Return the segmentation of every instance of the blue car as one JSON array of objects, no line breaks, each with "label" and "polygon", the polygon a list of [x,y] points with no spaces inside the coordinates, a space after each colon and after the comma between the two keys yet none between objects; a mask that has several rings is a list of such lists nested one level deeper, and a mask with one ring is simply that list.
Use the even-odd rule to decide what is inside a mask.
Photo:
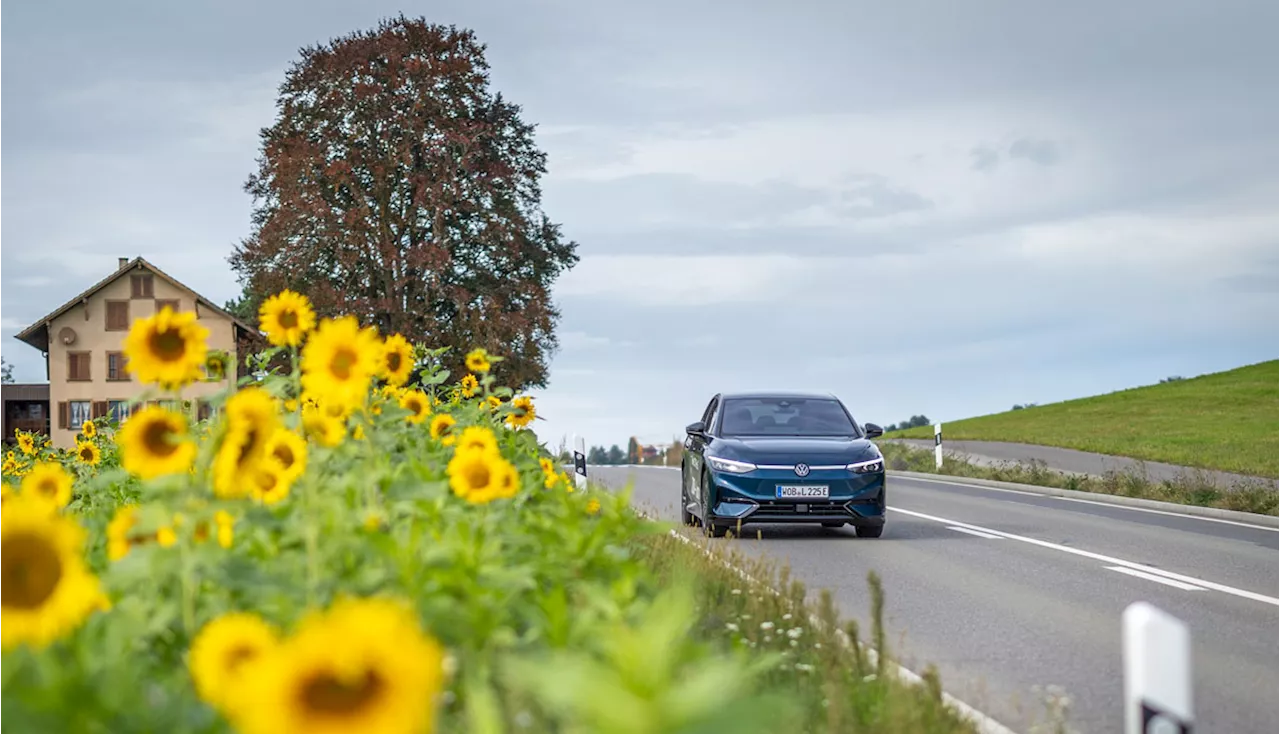
[{"label": "blue car", "polygon": [[712,398],[700,420],[687,426],[682,463],[681,509],[684,525],[701,525],[707,534],[720,536],[730,529],[741,536],[741,525],[771,523],[810,523],[830,527],[853,526],[859,537],[880,537],[885,523],[885,463],[879,448],[870,440],[883,434],[882,427],[868,423],[860,427],[841,400],[830,394],[770,392],[719,394]]}]

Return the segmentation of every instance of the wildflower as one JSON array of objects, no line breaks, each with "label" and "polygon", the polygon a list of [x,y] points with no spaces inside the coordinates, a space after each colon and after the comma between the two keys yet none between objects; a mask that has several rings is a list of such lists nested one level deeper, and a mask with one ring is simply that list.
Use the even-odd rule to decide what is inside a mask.
[{"label": "wildflower", "polygon": [[586,513],[593,515],[599,513],[601,506],[597,498],[591,498],[588,502],[586,508]]},{"label": "wildflower", "polygon": [[269,441],[282,426],[278,410],[278,400],[261,388],[249,387],[236,392],[226,403],[227,430],[215,456],[213,466],[215,495],[224,498],[239,498],[251,493],[258,480],[257,472],[267,455]]},{"label": "wildflower", "polygon": [[495,435],[490,429],[480,426],[472,426],[464,429],[457,440],[455,452],[459,453],[476,450],[488,453],[498,453]]},{"label": "wildflower", "polygon": [[0,521],[0,568],[4,584],[0,602],[0,637],[5,650],[24,644],[38,649],[78,627],[88,615],[100,607],[104,599],[98,580],[87,568],[81,556],[84,531],[75,521],[67,517],[49,512],[46,503],[19,496],[7,503]]},{"label": "wildflower", "polygon": [[459,382],[462,396],[466,398],[470,398],[474,396],[476,391],[479,387],[477,378],[472,374],[467,374]]},{"label": "wildflower", "polygon": [[136,525],[136,506],[130,505],[125,505],[117,508],[106,529],[108,560],[117,561],[126,556],[134,543],[128,532]]},{"label": "wildflower", "polygon": [[267,454],[279,463],[280,467],[288,481],[292,482],[305,471],[307,452],[305,439],[294,431],[282,428],[274,432],[268,442],[266,449]]},{"label": "wildflower", "polygon": [[327,401],[343,407],[353,406],[362,402],[367,394],[370,382],[379,369],[382,347],[374,329],[370,327],[362,328],[354,316],[344,316],[336,319],[324,319],[303,349],[301,362],[303,391],[315,395],[324,395]]},{"label": "wildflower", "polygon": [[441,413],[433,416],[429,425],[430,434],[432,438],[438,440],[444,445],[450,445],[454,443],[455,437],[453,434],[453,428],[456,424],[456,420],[448,414]]},{"label": "wildflower", "polygon": [[412,345],[399,333],[390,335],[383,343],[382,350],[382,360],[380,365],[379,376],[386,380],[390,385],[399,386],[407,382],[411,374],[414,363]]},{"label": "wildflower", "polygon": [[83,422],[81,429],[81,432],[84,437],[88,439],[93,439],[97,434],[96,424],[92,420]]},{"label": "wildflower", "polygon": [[21,484],[21,493],[26,497],[37,500],[46,506],[59,509],[65,507],[71,500],[73,479],[57,462],[41,462],[36,464],[24,478]]},{"label": "wildflower", "polygon": [[19,432],[16,431],[18,445],[21,451],[27,455],[31,455],[35,453],[36,449],[33,435],[29,433]]},{"label": "wildflower", "polygon": [[100,450],[97,445],[91,442],[77,442],[76,453],[78,459],[82,462],[91,466],[95,466],[100,462],[101,454]]},{"label": "wildflower", "polygon": [[774,627],[774,623],[770,621],[765,621],[760,624],[760,628],[763,630],[772,630]]},{"label": "wildflower", "polygon": [[474,504],[486,503],[496,499],[514,497],[518,486],[518,476],[513,466],[497,452],[478,447],[464,450],[460,447],[447,467],[451,488],[455,495]]},{"label": "wildflower", "polygon": [[259,308],[259,318],[261,326],[271,344],[278,346],[299,346],[305,337],[316,325],[316,316],[307,297],[293,291],[286,289],[267,299]]},{"label": "wildflower", "polygon": [[482,348],[476,348],[466,355],[465,362],[467,369],[472,372],[479,373],[488,373],[491,367],[488,354],[486,350]]},{"label": "wildflower", "polygon": [[219,510],[215,515],[215,522],[218,527],[217,537],[220,547],[225,549],[230,548],[233,542],[235,518],[225,511]]},{"label": "wildflower", "polygon": [[414,424],[422,423],[431,412],[431,405],[427,394],[419,389],[404,391],[399,400],[400,407],[410,411],[410,415],[406,417],[406,422]]},{"label": "wildflower", "polygon": [[247,666],[261,658],[263,653],[274,648],[278,643],[275,630],[257,615],[244,612],[231,612],[215,619],[201,628],[192,642],[187,663],[199,697],[223,712],[234,711],[232,693],[241,681]]},{"label": "wildflower", "polygon": [[507,423],[513,427],[518,428],[522,428],[530,424],[535,419],[536,413],[531,398],[527,396],[522,396],[514,399],[511,403],[513,410],[506,418]]},{"label": "wildflower", "polygon": [[255,482],[250,486],[250,494],[255,500],[268,505],[276,504],[288,496],[290,489],[290,483],[278,461],[269,457],[256,467],[254,475]]},{"label": "wildflower", "polygon": [[198,322],[194,312],[176,312],[166,305],[158,314],[135,321],[123,343],[126,358],[125,369],[144,383],[154,383],[169,389],[183,386],[197,380],[206,357],[209,330]]},{"label": "wildflower", "polygon": [[165,525],[159,528],[156,533],[156,542],[162,547],[166,548],[171,547],[176,544],[177,540],[176,533],[173,527]]},{"label": "wildflower", "polygon": [[293,636],[271,649],[250,666],[238,688],[254,695],[234,696],[235,709],[231,714],[237,729],[247,734],[336,734],[350,732],[385,732],[389,734],[428,734],[434,729],[435,705],[444,683],[444,647],[422,631],[412,610],[395,601],[371,598],[341,600],[326,612],[307,617]]},{"label": "wildflower", "polygon": [[184,416],[161,406],[148,406],[133,414],[120,429],[117,440],[121,450],[123,468],[142,479],[150,479],[159,476],[187,472],[192,465],[196,455],[196,446],[188,437],[188,424]]}]

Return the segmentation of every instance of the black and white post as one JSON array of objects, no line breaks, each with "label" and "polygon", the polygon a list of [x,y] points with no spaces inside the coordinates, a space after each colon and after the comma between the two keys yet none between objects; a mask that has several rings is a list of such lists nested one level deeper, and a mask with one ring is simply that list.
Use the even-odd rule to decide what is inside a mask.
[{"label": "black and white post", "polygon": [[1190,734],[1193,730],[1190,635],[1187,624],[1146,602],[1134,602],[1123,612],[1124,734]]},{"label": "black and white post", "polygon": [[935,432],[935,463],[937,469],[941,469],[943,464],[942,437],[942,424],[937,422],[934,426]]},{"label": "black and white post", "polygon": [[587,482],[585,438],[579,435],[575,437],[574,461],[575,481],[576,487],[580,490],[585,490]]}]

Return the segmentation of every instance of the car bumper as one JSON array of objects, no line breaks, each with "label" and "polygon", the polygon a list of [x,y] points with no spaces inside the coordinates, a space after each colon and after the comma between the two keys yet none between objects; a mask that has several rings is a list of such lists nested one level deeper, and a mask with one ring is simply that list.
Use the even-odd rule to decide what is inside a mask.
[{"label": "car bumper", "polygon": [[[767,523],[809,523],[841,521],[854,525],[874,526],[883,524],[885,519],[885,473],[855,474],[842,470],[815,471],[801,480],[790,472],[760,470],[740,475],[717,472],[712,474],[715,496],[711,513],[715,522],[728,524]],[[824,498],[778,498],[775,489],[779,485],[826,485],[830,496]]]}]

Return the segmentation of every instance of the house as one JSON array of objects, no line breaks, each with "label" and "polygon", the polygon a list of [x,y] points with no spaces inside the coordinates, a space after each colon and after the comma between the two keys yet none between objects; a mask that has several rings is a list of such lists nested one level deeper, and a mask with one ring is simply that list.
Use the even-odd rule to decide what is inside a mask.
[{"label": "house", "polygon": [[[200,323],[209,330],[208,344],[211,354],[220,351],[228,356],[227,364],[239,367],[224,374],[208,374],[205,380],[183,389],[182,398],[196,400],[201,414],[207,414],[209,405],[199,399],[221,392],[246,372],[242,357],[248,343],[260,336],[258,331],[141,258],[119,258],[117,270],[22,331],[15,337],[42,352],[46,359],[47,390],[43,413],[54,448],[71,448],[83,421],[110,415],[113,421],[122,422],[128,417],[131,402],[156,386],[141,384],[126,371],[122,344],[134,320],[151,316],[167,305],[178,311],[194,311]],[[5,438],[12,438],[9,416],[9,399],[5,400]]]},{"label": "house", "polygon": [[48,435],[50,419],[49,410],[49,385],[45,383],[25,384],[7,383],[0,386],[0,399],[3,403],[3,431],[4,443],[11,444],[16,442],[15,431]]}]

